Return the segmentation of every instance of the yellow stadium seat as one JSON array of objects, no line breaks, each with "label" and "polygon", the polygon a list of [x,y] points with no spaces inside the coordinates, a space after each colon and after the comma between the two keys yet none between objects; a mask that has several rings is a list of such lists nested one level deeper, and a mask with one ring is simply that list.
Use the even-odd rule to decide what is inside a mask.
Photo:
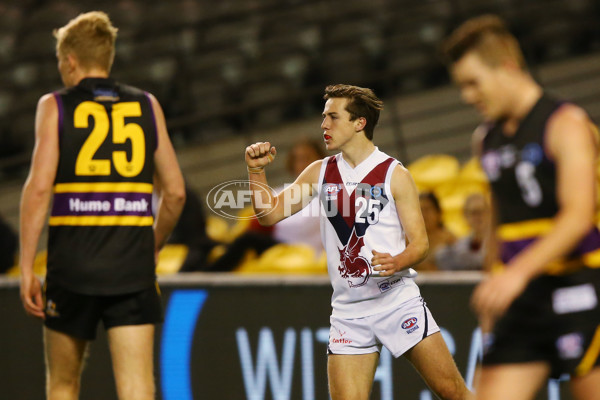
[{"label": "yellow stadium seat", "polygon": [[222,218],[214,215],[209,215],[206,220],[206,230],[208,237],[217,242],[224,242],[228,240],[229,232],[229,226],[227,222]]},{"label": "yellow stadium seat", "polygon": [[317,257],[313,248],[307,245],[297,244],[278,244],[268,249],[256,260],[242,264],[236,271],[237,273],[246,274],[264,273],[273,274],[287,273],[294,274],[321,274],[326,272],[326,260],[324,255]]},{"label": "yellow stadium seat", "polygon": [[[34,260],[34,274],[38,276],[46,276],[47,255],[47,251],[43,250],[38,252]],[[7,272],[7,276],[17,277],[21,275],[20,267],[17,262],[17,264],[10,268]]]},{"label": "yellow stadium seat", "polygon": [[462,182],[477,183],[481,185],[484,190],[488,191],[488,179],[484,171],[481,166],[479,159],[477,157],[473,157],[463,165],[460,170],[458,175],[458,179]]},{"label": "yellow stadium seat", "polygon": [[459,170],[459,162],[455,157],[448,155],[438,154],[424,156],[411,163],[407,167],[415,182],[419,191],[432,191],[441,184],[454,180],[458,176]]},{"label": "yellow stadium seat", "polygon": [[250,222],[254,214],[254,209],[250,206],[245,208],[238,213],[238,218],[235,223],[230,229],[227,238],[226,242],[232,242],[236,238],[246,231],[250,225]]},{"label": "yellow stadium seat", "polygon": [[159,253],[156,271],[157,275],[164,275],[177,273],[183,264],[189,251],[188,246],[181,244],[166,244]]}]

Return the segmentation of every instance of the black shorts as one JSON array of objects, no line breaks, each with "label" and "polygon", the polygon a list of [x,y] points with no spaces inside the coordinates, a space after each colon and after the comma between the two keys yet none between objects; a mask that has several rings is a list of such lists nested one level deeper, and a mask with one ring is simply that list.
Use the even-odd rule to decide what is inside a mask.
[{"label": "black shorts", "polygon": [[57,284],[46,281],[44,288],[45,318],[44,325],[49,328],[80,339],[89,340],[95,339],[97,326],[101,319],[106,330],[118,326],[150,324],[162,323],[163,311],[158,285],[138,292],[110,296],[88,295],[73,292]]},{"label": "black shorts", "polygon": [[532,281],[521,295],[515,300],[506,313],[494,326],[493,333],[484,339],[483,365],[509,364],[542,361],[550,364],[552,377],[557,378],[564,374],[579,376],[586,374],[592,368],[600,365],[600,303],[600,270],[585,268],[577,272],[562,276],[542,276]]}]

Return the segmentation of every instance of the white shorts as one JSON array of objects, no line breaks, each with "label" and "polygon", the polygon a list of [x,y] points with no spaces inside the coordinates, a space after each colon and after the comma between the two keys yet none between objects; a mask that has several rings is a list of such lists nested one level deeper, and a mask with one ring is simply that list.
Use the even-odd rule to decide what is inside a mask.
[{"label": "white shorts", "polygon": [[352,319],[342,319],[331,316],[330,321],[331,325],[330,330],[328,348],[328,354],[347,354],[351,355],[366,354],[381,351],[382,346],[386,347],[394,357],[398,357],[428,336],[440,330],[425,302],[421,297],[416,297],[403,303],[397,308],[367,317]]}]

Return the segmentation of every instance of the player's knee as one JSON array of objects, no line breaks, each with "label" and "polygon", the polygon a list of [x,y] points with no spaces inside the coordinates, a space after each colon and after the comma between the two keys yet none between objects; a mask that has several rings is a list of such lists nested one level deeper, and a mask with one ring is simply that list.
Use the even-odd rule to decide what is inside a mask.
[{"label": "player's knee", "polygon": [[122,400],[155,400],[155,387],[153,383],[144,383],[142,384],[132,384],[122,385],[118,390],[119,398]]},{"label": "player's knee", "polygon": [[330,396],[331,400],[364,400],[369,398],[369,392],[362,391],[356,387],[354,390],[340,389],[335,389],[330,386]]},{"label": "player's knee", "polygon": [[78,377],[71,377],[48,374],[46,392],[47,390],[47,396],[49,400],[60,399],[77,399],[79,394],[80,385],[80,381]]},{"label": "player's knee", "polygon": [[75,375],[67,374],[51,373],[47,373],[47,382],[49,388],[79,388],[80,380],[79,376]]}]

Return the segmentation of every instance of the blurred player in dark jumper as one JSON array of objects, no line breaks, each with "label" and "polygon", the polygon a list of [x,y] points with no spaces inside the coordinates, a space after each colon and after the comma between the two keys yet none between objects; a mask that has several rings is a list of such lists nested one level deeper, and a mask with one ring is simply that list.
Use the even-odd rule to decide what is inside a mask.
[{"label": "blurred player in dark jumper", "polygon": [[518,42],[499,17],[488,15],[469,20],[454,31],[443,46],[452,77],[460,89],[463,100],[477,109],[486,120],[475,132],[481,164],[490,181],[493,195],[495,240],[489,240],[488,258],[501,270],[484,281],[475,290],[472,303],[479,316],[486,339],[480,382],[476,388],[477,398],[487,400],[532,399],[548,376],[571,375],[571,389],[577,399],[600,399],[600,393],[600,316],[598,301],[600,286],[600,235],[594,224],[596,205],[596,189],[597,131],[584,110],[574,104],[558,100],[547,94],[529,74]]},{"label": "blurred player in dark jumper", "polygon": [[[162,109],[152,94],[114,82],[109,78],[117,30],[103,12],[90,12],[79,16],[55,32],[58,66],[65,88],[43,96],[38,103],[35,126],[36,142],[29,174],[23,190],[21,202],[21,297],[27,313],[43,319],[48,399],[78,399],[81,372],[88,342],[95,338],[98,323],[102,321],[107,332],[117,390],[119,399],[154,399],[153,362],[154,325],[162,320],[162,310],[155,272],[155,257],[177,220],[185,200],[183,179],[167,131]],[[43,291],[33,272],[35,252],[51,200],[49,229],[47,274]],[[154,178],[160,183],[161,193],[157,215],[153,219],[151,207]]]}]

